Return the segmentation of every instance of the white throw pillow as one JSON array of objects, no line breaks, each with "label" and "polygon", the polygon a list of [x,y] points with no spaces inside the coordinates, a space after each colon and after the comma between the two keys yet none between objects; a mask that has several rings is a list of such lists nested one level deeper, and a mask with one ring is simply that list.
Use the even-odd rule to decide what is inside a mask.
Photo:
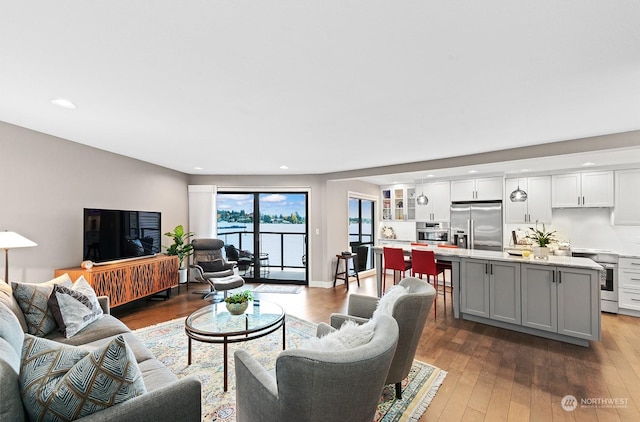
[{"label": "white throw pillow", "polygon": [[85,327],[103,316],[103,311],[100,305],[95,292],[89,283],[85,279],[81,275],[71,287],[67,287],[59,285],[55,285],[48,301],[48,305],[61,331],[66,338],[70,338]]},{"label": "white throw pillow", "polygon": [[377,307],[372,316],[372,320],[376,320],[380,315],[392,316],[393,309],[396,302],[399,298],[407,294],[408,294],[408,289],[403,286],[399,285],[394,285],[385,293],[379,301]]},{"label": "white throw pillow", "polygon": [[375,323],[371,321],[364,324],[360,325],[353,321],[347,320],[339,329],[319,338],[314,337],[309,339],[302,344],[300,348],[309,350],[331,352],[336,351],[349,350],[369,343],[374,334]]}]

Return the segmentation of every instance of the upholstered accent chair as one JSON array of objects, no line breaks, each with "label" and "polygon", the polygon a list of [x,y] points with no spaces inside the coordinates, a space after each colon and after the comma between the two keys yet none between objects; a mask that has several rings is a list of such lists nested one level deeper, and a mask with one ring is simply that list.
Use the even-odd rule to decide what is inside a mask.
[{"label": "upholstered accent chair", "polygon": [[[413,277],[406,277],[397,284],[407,289],[408,293],[401,296],[394,302],[391,314],[398,324],[399,328],[399,339],[397,348],[385,384],[395,384],[396,390],[396,396],[400,399],[402,395],[402,380],[407,377],[411,368],[427,317],[436,296],[436,289],[426,281]],[[348,302],[347,315],[335,313],[331,315],[331,327],[338,328],[347,320],[352,320],[359,323],[365,323],[372,317],[380,299],[376,297],[354,294],[350,294]]]},{"label": "upholstered accent chair", "polygon": [[188,266],[195,271],[195,280],[210,284],[210,292],[205,292],[204,299],[214,295],[219,291],[223,291],[225,297],[228,290],[244,286],[244,279],[234,273],[234,268],[238,262],[232,261],[226,261],[222,253],[224,242],[219,239],[192,239],[193,251],[193,264]]},{"label": "upholstered accent chair", "polygon": [[[371,422],[374,417],[390,364],[394,354],[398,337],[398,325],[390,316],[383,316],[376,322],[373,335],[369,342],[352,349],[336,351],[327,351],[300,349],[291,349],[281,352],[276,361],[275,373],[268,371],[246,351],[241,349],[235,352],[236,393],[237,422],[293,421],[300,422],[330,421]],[[331,327],[323,323],[318,326],[318,334],[330,332]]]}]

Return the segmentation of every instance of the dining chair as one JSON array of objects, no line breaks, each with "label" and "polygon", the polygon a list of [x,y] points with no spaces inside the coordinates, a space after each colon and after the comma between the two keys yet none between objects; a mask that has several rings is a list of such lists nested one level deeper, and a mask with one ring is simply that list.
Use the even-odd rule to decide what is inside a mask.
[{"label": "dining chair", "polygon": [[[427,276],[427,281],[433,284],[436,292],[440,292],[438,280],[438,275],[443,273],[443,279],[442,292],[444,299],[444,306],[446,311],[446,288],[444,278],[444,274],[446,266],[438,263],[435,259],[435,255],[433,251],[429,250],[424,250],[412,248],[411,254],[412,258],[412,276],[422,278],[423,274]],[[435,302],[437,299],[437,294],[434,298],[434,318],[437,317],[437,307]],[[430,280],[433,275],[433,282]]]},{"label": "dining chair", "polygon": [[382,291],[385,292],[386,276],[386,272],[388,269],[393,270],[393,283],[396,284],[396,272],[398,271],[402,272],[403,279],[406,275],[406,271],[412,268],[412,264],[411,260],[406,260],[404,254],[404,250],[401,248],[387,247],[383,247],[383,251],[384,265],[382,281]]}]

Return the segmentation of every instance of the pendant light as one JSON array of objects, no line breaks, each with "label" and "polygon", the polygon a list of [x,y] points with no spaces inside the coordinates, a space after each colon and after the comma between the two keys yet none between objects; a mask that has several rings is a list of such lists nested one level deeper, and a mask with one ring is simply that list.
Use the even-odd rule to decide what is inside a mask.
[{"label": "pendant light", "polygon": [[527,199],[527,193],[523,190],[520,189],[519,184],[519,178],[518,181],[517,189],[513,191],[510,195],[510,198],[511,202],[525,202]]},{"label": "pendant light", "polygon": [[[429,200],[428,199],[426,195],[422,192],[416,199],[417,204],[420,205],[427,205]],[[422,189],[423,191],[424,187],[424,184],[423,179],[421,179]]]}]

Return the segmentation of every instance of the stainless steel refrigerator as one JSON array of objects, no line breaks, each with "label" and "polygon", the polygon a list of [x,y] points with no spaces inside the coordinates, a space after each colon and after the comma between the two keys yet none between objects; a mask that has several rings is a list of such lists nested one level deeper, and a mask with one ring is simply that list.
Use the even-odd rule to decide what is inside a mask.
[{"label": "stainless steel refrigerator", "polygon": [[471,249],[502,251],[503,234],[502,201],[494,202],[478,202],[452,203],[450,210],[450,216],[451,240],[460,247]]}]

